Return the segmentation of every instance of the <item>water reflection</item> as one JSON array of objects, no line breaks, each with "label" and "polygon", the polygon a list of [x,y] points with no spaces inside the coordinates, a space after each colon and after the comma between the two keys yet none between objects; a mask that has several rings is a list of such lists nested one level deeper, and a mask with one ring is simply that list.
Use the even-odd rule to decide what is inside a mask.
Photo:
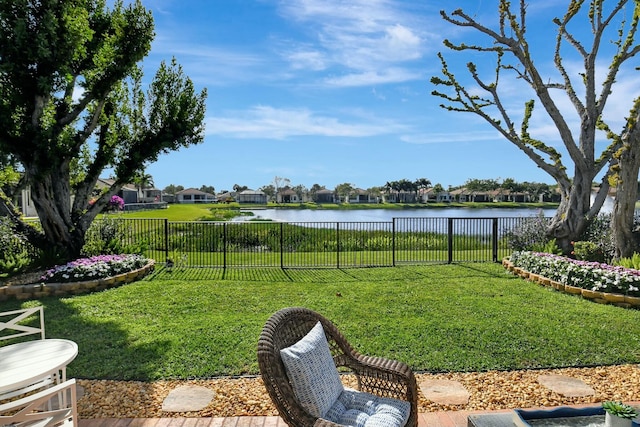
[{"label": "water reflection", "polygon": [[251,209],[253,216],[235,218],[240,221],[252,219],[264,219],[287,222],[390,222],[395,218],[488,218],[503,217],[512,218],[537,216],[541,213],[548,218],[555,214],[556,209],[538,209],[470,208],[453,208],[409,209],[398,210],[390,209],[329,210],[295,209],[272,209]]}]

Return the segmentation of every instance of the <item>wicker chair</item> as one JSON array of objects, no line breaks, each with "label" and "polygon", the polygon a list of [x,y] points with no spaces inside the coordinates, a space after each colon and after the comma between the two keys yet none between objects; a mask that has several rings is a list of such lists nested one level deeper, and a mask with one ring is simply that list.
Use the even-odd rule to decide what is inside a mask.
[{"label": "wicker chair", "polygon": [[314,311],[304,308],[294,307],[280,310],[271,316],[263,328],[258,344],[258,363],[265,386],[282,419],[291,427],[319,426],[337,426],[337,424],[311,415],[298,402],[287,376],[280,354],[281,349],[291,346],[302,338],[320,321],[326,335],[336,367],[344,368],[357,377],[359,390],[383,397],[399,399],[410,402],[411,410],[406,427],[416,427],[418,423],[417,402],[418,391],[414,373],[405,363],[376,357],[364,356],[355,351],[338,330],[333,323]]}]

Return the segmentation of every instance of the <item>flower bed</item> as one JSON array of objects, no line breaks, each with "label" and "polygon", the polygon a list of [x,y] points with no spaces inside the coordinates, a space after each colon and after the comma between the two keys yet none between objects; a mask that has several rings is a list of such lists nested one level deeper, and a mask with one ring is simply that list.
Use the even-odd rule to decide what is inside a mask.
[{"label": "flower bed", "polygon": [[640,271],[602,263],[580,261],[548,253],[521,251],[515,251],[507,261],[513,270],[518,269],[522,270],[521,274],[540,282],[546,281],[557,289],[570,293],[579,294],[587,298],[598,300],[605,303],[617,303],[629,305],[640,305]]},{"label": "flower bed", "polygon": [[148,259],[139,255],[102,255],[79,259],[60,266],[56,266],[51,269],[46,271],[42,278],[42,282],[55,282],[62,283],[106,278],[135,270],[144,266],[148,263]]},{"label": "flower bed", "polygon": [[13,284],[0,286],[0,301],[12,298],[23,300],[52,296],[58,296],[73,295],[102,290],[134,281],[150,273],[154,268],[155,261],[138,255],[102,255],[89,258],[78,259],[64,265],[58,266],[46,271],[40,278],[37,283],[33,283],[17,285]]}]

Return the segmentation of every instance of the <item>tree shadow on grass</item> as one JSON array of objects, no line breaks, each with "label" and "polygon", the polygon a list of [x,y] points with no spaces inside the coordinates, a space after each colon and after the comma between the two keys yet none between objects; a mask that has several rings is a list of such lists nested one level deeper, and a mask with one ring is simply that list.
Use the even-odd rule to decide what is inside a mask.
[{"label": "tree shadow on grass", "polygon": [[[155,341],[151,343],[135,343],[120,326],[112,322],[102,322],[83,316],[69,302],[73,299],[48,297],[35,301],[23,302],[15,300],[0,302],[0,311],[7,311],[37,305],[43,305],[46,338],[68,339],[78,344],[78,356],[67,366],[67,377],[83,379],[106,379],[147,381],[157,375],[158,366],[169,346],[167,341]],[[34,326],[37,319],[33,318]]]},{"label": "tree shadow on grass", "polygon": [[275,282],[318,283],[327,283],[351,281],[359,280],[359,278],[352,275],[345,270],[337,269],[282,269],[278,267],[260,268],[244,268],[236,267],[224,269],[220,268],[175,268],[169,271],[165,267],[158,269],[151,275],[146,278],[146,280],[181,280],[185,281],[202,280],[221,280]]},{"label": "tree shadow on grass", "polygon": [[145,280],[179,280],[184,281],[207,280],[261,281],[280,282],[313,283],[328,283],[365,281],[369,282],[403,280],[422,280],[437,277],[437,268],[442,266],[442,274],[451,274],[451,268],[457,266],[456,275],[465,274],[464,271],[468,272],[469,277],[505,277],[503,272],[496,273],[495,264],[479,263],[456,264],[431,265],[364,268],[288,268],[284,269],[277,267],[232,267],[228,268],[206,267],[187,267],[174,268],[170,270],[165,267],[158,268]]}]

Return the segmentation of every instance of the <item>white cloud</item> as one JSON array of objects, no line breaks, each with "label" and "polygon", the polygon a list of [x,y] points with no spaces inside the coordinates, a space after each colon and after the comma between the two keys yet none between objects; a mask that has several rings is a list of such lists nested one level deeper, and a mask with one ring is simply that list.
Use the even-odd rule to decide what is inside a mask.
[{"label": "white cloud", "polygon": [[299,50],[285,54],[291,66],[294,70],[305,69],[316,71],[320,71],[327,68],[327,61],[325,56],[322,52],[310,50]]},{"label": "white cloud", "polygon": [[410,70],[414,67],[424,67],[415,63],[421,59],[430,45],[425,41],[437,36],[424,32],[424,22],[419,22],[414,15],[402,10],[399,3],[389,0],[351,0],[347,2],[336,0],[287,0],[280,3],[280,10],[285,17],[303,25],[309,36],[309,40],[303,45],[283,55],[291,64],[291,68],[316,70],[327,69],[346,76],[324,79],[325,84],[341,86],[392,83],[422,78],[421,74]]},{"label": "white cloud", "polygon": [[406,143],[415,144],[426,144],[455,143],[460,142],[465,143],[487,141],[494,141],[504,139],[496,130],[488,130],[486,131],[474,131],[437,133],[417,134],[410,134],[401,136],[400,139]]},{"label": "white cloud", "polygon": [[324,81],[328,86],[339,87],[345,87],[368,86],[392,83],[398,83],[416,80],[424,79],[424,75],[420,73],[400,68],[391,68],[378,71],[373,70],[357,73],[352,73],[337,77],[327,77]]},{"label": "white cloud", "polygon": [[398,60],[411,60],[420,58],[422,54],[421,51],[421,39],[411,29],[399,24],[394,25],[394,26],[386,28],[386,35],[384,38],[384,48],[388,57]]},{"label": "white cloud", "polygon": [[308,109],[280,109],[269,106],[256,106],[244,112],[238,112],[222,117],[209,117],[206,121],[207,135],[222,135],[233,138],[246,139],[284,139],[297,136],[352,137],[365,137],[388,134],[406,129],[401,125],[389,121],[374,118],[366,119],[359,118],[348,124],[344,119],[316,114]]},{"label": "white cloud", "polygon": [[234,48],[223,48],[190,42],[182,42],[157,38],[153,46],[151,59],[160,58],[167,61],[173,56],[184,67],[185,71],[194,81],[204,83],[208,86],[224,85],[230,82],[247,81],[252,81],[258,76],[264,76],[264,69],[268,60],[263,54]]}]

